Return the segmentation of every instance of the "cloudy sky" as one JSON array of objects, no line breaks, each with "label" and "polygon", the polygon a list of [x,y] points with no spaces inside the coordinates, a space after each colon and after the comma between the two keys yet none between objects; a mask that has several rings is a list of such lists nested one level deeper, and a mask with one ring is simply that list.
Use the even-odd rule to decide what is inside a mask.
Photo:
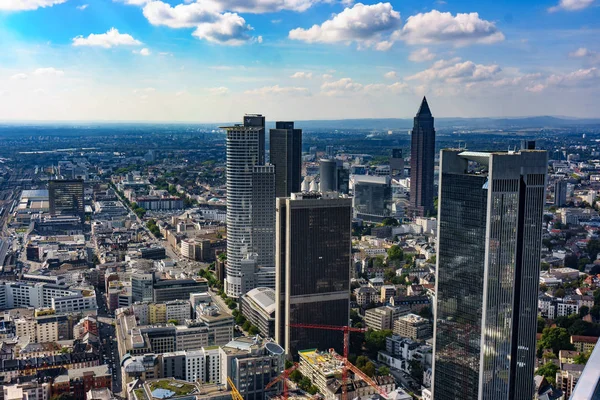
[{"label": "cloudy sky", "polygon": [[415,114],[422,96],[427,94],[434,116],[453,117],[554,115],[600,118],[600,0],[401,0],[361,3],[345,0],[0,0],[0,120],[186,121],[215,122],[240,120],[244,112],[261,112],[269,119],[300,119],[409,117]]}]

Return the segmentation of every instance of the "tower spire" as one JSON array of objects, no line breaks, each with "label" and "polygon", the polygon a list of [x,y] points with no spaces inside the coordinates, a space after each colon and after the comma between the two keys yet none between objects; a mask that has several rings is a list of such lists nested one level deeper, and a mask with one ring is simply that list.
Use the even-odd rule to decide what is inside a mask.
[{"label": "tower spire", "polygon": [[431,117],[432,115],[426,98],[424,95],[424,97],[418,111],[416,116],[419,117]]}]

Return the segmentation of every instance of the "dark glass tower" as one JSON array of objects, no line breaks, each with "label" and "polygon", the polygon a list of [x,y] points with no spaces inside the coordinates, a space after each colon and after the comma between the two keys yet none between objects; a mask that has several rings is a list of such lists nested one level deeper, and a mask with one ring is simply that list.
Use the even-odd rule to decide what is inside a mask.
[{"label": "dark glass tower", "polygon": [[[537,305],[547,158],[546,151],[496,152],[471,152],[459,150],[442,150],[440,163],[439,214],[436,289],[437,299],[434,332],[434,354],[432,396],[437,400],[488,400],[528,400],[532,398],[537,326]],[[484,172],[475,174],[468,170],[470,161],[484,168]]]},{"label": "dark glass tower", "polygon": [[343,338],[341,332],[298,328],[291,328],[289,324],[300,323],[346,326],[349,322],[352,200],[348,198],[340,198],[334,193],[322,194],[312,193],[310,194],[292,194],[291,198],[277,198],[276,236],[276,341],[285,348],[290,357],[297,358],[297,351],[316,347],[323,350],[331,348],[342,351]]},{"label": "dark glass tower", "polygon": [[287,197],[292,193],[300,191],[301,183],[302,153],[302,129],[294,129],[294,122],[287,122],[277,121],[275,129],[270,129],[270,163],[275,166],[275,177],[276,197]]},{"label": "dark glass tower", "polygon": [[431,215],[434,211],[434,168],[435,146],[435,138],[434,119],[431,112],[425,96],[414,120],[414,125],[411,137],[411,175],[409,213],[409,217],[424,216]]},{"label": "dark glass tower", "polygon": [[49,200],[50,215],[71,215],[80,217],[83,224],[85,215],[84,196],[84,184],[83,180],[52,180],[48,182]]},{"label": "dark glass tower", "polygon": [[265,117],[260,114],[246,114],[244,117],[244,127],[250,127],[261,128],[258,132],[258,137],[259,141],[258,146],[259,152],[258,156],[259,156],[257,164],[260,165],[265,165]]}]

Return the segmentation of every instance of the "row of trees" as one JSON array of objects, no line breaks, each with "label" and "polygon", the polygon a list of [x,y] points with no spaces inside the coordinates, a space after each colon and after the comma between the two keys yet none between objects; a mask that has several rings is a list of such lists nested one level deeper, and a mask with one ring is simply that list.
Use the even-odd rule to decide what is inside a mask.
[{"label": "row of trees", "polygon": [[153,219],[151,219],[147,221],[146,225],[147,227],[154,236],[158,238],[162,237],[162,234],[160,233],[160,229],[157,225],[155,220]]}]

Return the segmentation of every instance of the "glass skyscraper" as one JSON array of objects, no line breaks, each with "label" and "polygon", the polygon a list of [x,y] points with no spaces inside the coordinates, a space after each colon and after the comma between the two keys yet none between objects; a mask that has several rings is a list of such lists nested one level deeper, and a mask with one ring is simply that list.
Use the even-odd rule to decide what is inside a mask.
[{"label": "glass skyscraper", "polygon": [[79,179],[75,180],[52,180],[48,182],[49,204],[50,214],[54,216],[57,215],[66,215],[79,216],[83,224],[85,215],[84,194],[84,181]]},{"label": "glass skyscraper", "polygon": [[434,211],[434,191],[435,147],[435,138],[434,119],[431,112],[425,96],[414,119],[414,124],[411,136],[411,175],[409,211],[409,217],[426,216],[430,214]]},{"label": "glass skyscraper", "polygon": [[291,198],[277,198],[276,279],[276,341],[283,346],[290,357],[297,358],[297,351],[316,347],[324,351],[334,347],[338,352],[342,351],[343,338],[341,332],[289,327],[290,324],[299,323],[345,326],[349,323],[352,203],[351,198],[340,198],[337,194],[331,193],[324,194],[312,193],[308,194],[292,194]]},{"label": "glass skyscraper", "polygon": [[543,212],[547,163],[546,151],[494,152],[471,152],[460,150],[443,150],[441,154],[439,199],[438,260],[436,283],[437,305],[434,331],[433,396],[436,400],[472,399],[509,400],[533,398],[534,386],[533,378],[536,346],[537,310]]},{"label": "glass skyscraper", "polygon": [[293,193],[300,191],[301,181],[302,157],[302,129],[294,129],[294,122],[286,121],[276,121],[276,128],[270,130],[270,163],[275,166],[275,177],[276,197],[286,197]]}]

